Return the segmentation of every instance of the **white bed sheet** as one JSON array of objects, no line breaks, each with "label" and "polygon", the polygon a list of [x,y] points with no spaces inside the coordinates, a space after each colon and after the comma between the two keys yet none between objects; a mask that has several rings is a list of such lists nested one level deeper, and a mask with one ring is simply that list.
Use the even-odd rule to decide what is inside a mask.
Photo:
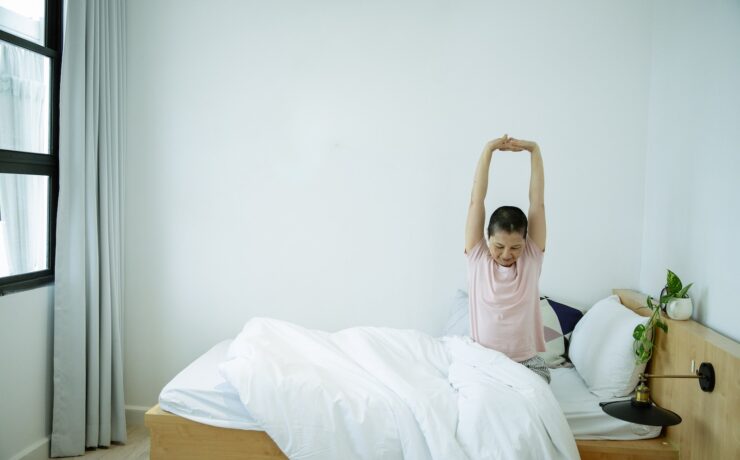
[{"label": "white bed sheet", "polygon": [[169,382],[160,393],[159,400],[160,407],[164,410],[197,422],[219,427],[249,430],[259,430],[259,425],[252,418],[240,401],[238,392],[219,374],[218,365],[225,360],[228,348],[232,340],[225,340],[216,345],[189,365]]},{"label": "white bed sheet", "polygon": [[[160,407],[169,412],[197,422],[219,427],[250,430],[260,430],[259,425],[251,416],[240,400],[238,393],[219,373],[218,365],[226,359],[226,353],[232,340],[225,340],[216,345],[189,365],[167,384],[160,394],[159,401]],[[551,388],[563,411],[576,439],[608,439],[627,440],[652,438],[660,435],[660,428],[634,424],[617,419],[605,414],[598,404],[601,400],[590,392],[574,368],[551,369]]]},{"label": "white bed sheet", "polygon": [[606,401],[622,400],[628,398],[605,399],[592,394],[575,368],[559,368],[551,370],[551,388],[563,411],[576,439],[601,439],[624,440],[647,439],[657,437],[660,433],[661,427],[641,425],[623,421],[608,415],[599,407],[599,402]]}]

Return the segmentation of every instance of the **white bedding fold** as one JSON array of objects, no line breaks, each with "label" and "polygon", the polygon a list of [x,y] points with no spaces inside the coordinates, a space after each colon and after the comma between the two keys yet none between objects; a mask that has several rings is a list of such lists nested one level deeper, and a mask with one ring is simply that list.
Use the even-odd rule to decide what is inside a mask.
[{"label": "white bedding fold", "polygon": [[257,318],[249,321],[230,346],[227,361],[220,365],[221,374],[239,393],[242,404],[290,459],[387,459],[578,458],[576,446],[565,418],[547,384],[530,371],[499,353],[482,347],[462,337],[438,339],[416,331],[365,327],[348,329],[334,333],[311,330],[279,320]]}]

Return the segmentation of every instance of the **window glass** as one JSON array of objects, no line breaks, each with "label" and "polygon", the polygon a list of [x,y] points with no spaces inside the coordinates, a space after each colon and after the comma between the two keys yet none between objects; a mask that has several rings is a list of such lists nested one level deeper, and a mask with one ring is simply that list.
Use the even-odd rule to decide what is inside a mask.
[{"label": "window glass", "polygon": [[[58,174],[58,117],[55,108],[58,103],[61,52],[62,8],[65,2],[57,0],[0,0],[0,294],[33,288],[52,281],[54,273],[51,264],[55,243],[52,230],[56,213]],[[47,3],[51,10],[46,11]]]},{"label": "window glass", "polygon": [[14,150],[37,153],[49,153],[49,109],[50,63],[48,58],[28,50],[0,41],[0,149]]},{"label": "window glass", "polygon": [[0,0],[0,28],[19,37],[44,45],[45,4],[45,0]]},{"label": "window glass", "polygon": [[48,176],[9,174],[0,174],[0,277],[9,276],[48,269],[47,243],[48,239],[48,194],[49,180]]}]

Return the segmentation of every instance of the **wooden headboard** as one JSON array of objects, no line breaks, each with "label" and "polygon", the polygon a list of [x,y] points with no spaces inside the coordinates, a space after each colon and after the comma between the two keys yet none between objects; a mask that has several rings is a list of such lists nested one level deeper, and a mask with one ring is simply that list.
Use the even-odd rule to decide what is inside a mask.
[{"label": "wooden headboard", "polygon": [[[647,368],[647,373],[664,374],[690,374],[693,359],[697,368],[701,362],[710,362],[714,366],[716,381],[714,391],[710,393],[701,390],[696,379],[650,379],[648,383],[653,400],[660,406],[678,413],[683,419],[681,424],[665,429],[666,440],[679,447],[680,459],[740,459],[740,344],[692,320],[680,321],[667,319],[668,333],[657,330],[655,349]],[[619,296],[621,303],[643,316],[649,316],[650,311],[646,306],[647,295],[632,290],[614,289],[613,293]]]}]

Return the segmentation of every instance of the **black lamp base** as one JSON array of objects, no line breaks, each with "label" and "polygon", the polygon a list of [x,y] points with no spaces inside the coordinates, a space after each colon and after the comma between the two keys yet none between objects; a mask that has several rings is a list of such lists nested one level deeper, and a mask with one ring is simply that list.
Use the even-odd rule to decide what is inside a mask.
[{"label": "black lamp base", "polygon": [[715,384],[715,374],[714,369],[712,364],[707,362],[702,362],[697,373],[699,377],[699,383],[702,390],[706,392],[712,392],[714,388]]}]

